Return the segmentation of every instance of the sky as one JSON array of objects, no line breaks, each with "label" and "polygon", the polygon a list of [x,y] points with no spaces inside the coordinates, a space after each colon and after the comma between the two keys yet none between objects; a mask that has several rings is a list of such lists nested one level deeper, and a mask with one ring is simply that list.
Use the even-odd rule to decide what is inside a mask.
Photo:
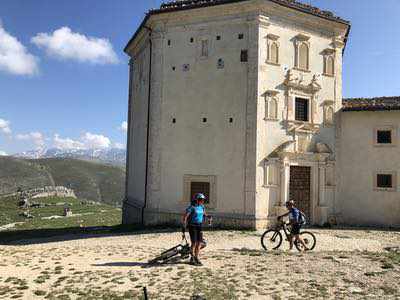
[{"label": "sky", "polygon": [[[34,0],[0,0],[0,155],[11,154],[34,149],[56,147],[65,149],[72,148],[124,148],[126,143],[126,129],[128,90],[128,58],[123,52],[124,47],[144,17],[145,12],[160,5],[161,0]],[[343,97],[400,96],[398,73],[400,65],[400,27],[397,22],[400,9],[400,0],[302,0],[322,9],[330,10],[352,23],[350,38],[345,51],[343,70]]]}]

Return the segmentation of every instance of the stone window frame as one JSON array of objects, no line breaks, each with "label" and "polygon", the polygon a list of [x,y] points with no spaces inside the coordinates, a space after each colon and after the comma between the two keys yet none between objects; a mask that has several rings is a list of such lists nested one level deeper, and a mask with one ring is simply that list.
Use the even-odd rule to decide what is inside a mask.
[{"label": "stone window frame", "polygon": [[[277,66],[280,66],[280,47],[279,36],[272,34],[268,34],[266,38],[267,38],[267,58],[266,63],[269,64]],[[276,45],[277,49],[277,53],[276,54],[277,59],[278,60],[274,61],[271,59],[272,53],[272,46],[275,45]]]},{"label": "stone window frame", "polygon": [[[293,100],[293,119],[295,122],[302,123],[313,123],[314,121],[312,109],[312,99],[310,96],[294,95]],[[307,121],[299,120],[296,119],[296,100],[297,98],[301,99],[306,100],[308,101],[307,108]]]},{"label": "stone window frame", "polygon": [[[279,105],[278,96],[279,92],[274,90],[268,90],[265,94],[265,99],[264,120],[267,121],[277,121],[279,120],[278,115],[279,109]],[[271,115],[271,103],[274,102],[275,104],[275,108]]]},{"label": "stone window frame", "polygon": [[[335,59],[335,50],[333,49],[328,49],[330,48],[326,49],[322,52],[323,58],[323,71],[322,75],[325,76],[330,77],[334,77],[335,75],[335,64],[336,66]],[[332,69],[332,73],[329,73],[328,70],[328,59],[332,59],[332,64],[333,62]]]},{"label": "stone window frame", "polygon": [[[397,146],[398,141],[397,140],[397,127],[392,125],[384,125],[380,126],[376,126],[374,129],[373,134],[373,145],[376,147],[393,147]],[[386,143],[388,144],[382,143],[378,143],[377,139],[378,131],[391,131],[391,143]]]},{"label": "stone window frame", "polygon": [[[395,171],[377,171],[373,173],[373,190],[376,191],[395,192],[397,191],[397,172]],[[392,177],[392,187],[390,188],[386,188],[378,187],[377,184],[377,176],[380,175],[391,175]]]},{"label": "stone window frame", "polygon": [[263,172],[264,170],[263,179],[263,187],[267,188],[270,187],[277,187],[279,186],[280,174],[280,170],[279,159],[265,159],[264,161]]},{"label": "stone window frame", "polygon": [[[335,114],[334,107],[334,101],[332,100],[326,100],[322,103],[323,107],[323,121],[324,127],[330,127],[334,126],[335,121],[334,114]],[[330,109],[332,112],[332,121],[330,122],[328,122],[327,114]]]},{"label": "stone window frame", "polygon": [[209,182],[210,186],[209,197],[209,203],[204,206],[208,209],[215,209],[217,206],[217,176],[213,175],[195,175],[185,174],[183,177],[183,196],[182,203],[190,203],[191,190],[191,182]]},{"label": "stone window frame", "polygon": [[[305,72],[310,72],[310,50],[311,46],[310,41],[310,36],[301,33],[294,37],[295,56],[294,63],[294,69]],[[307,64],[306,68],[301,68],[299,64],[300,64],[300,46],[304,44],[307,48]]]},{"label": "stone window frame", "polygon": [[[199,55],[200,59],[208,59],[210,56],[210,52],[211,46],[210,39],[207,37],[203,37],[199,38]],[[207,49],[206,53],[203,52],[204,48],[202,47],[204,47],[203,43],[206,43],[207,45]]]}]

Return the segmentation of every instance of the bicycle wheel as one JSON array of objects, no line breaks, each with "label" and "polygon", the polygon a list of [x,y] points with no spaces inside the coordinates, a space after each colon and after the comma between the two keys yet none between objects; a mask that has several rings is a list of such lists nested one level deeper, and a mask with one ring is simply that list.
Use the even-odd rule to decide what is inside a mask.
[{"label": "bicycle wheel", "polygon": [[177,246],[175,247],[165,251],[157,257],[147,262],[150,264],[154,264],[160,262],[166,262],[166,261],[180,253],[180,248],[182,248],[182,246]]},{"label": "bicycle wheel", "polygon": [[275,250],[279,248],[282,242],[282,235],[279,231],[273,230],[268,230],[262,235],[261,240],[262,247],[266,250]]},{"label": "bicycle wheel", "polygon": [[[310,232],[306,231],[300,233],[300,237],[304,242],[307,248],[307,250],[312,250],[315,248],[316,244],[316,238],[314,234]],[[303,246],[301,243],[296,241],[295,244],[296,247],[298,251],[302,251],[304,247]]]}]

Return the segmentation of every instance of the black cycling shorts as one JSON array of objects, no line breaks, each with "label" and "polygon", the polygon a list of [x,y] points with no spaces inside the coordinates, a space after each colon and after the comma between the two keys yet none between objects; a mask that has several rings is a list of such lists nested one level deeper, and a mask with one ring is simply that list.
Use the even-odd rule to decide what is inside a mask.
[{"label": "black cycling shorts", "polygon": [[293,224],[291,226],[291,233],[292,235],[296,235],[300,234],[301,224],[297,223]]},{"label": "black cycling shorts", "polygon": [[201,242],[202,242],[203,238],[202,227],[202,225],[198,225],[190,224],[189,227],[189,232],[190,238],[192,243]]}]

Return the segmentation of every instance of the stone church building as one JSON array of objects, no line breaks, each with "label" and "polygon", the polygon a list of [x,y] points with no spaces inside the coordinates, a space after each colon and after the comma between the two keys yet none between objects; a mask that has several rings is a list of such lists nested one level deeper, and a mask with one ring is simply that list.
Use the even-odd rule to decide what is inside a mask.
[{"label": "stone church building", "polygon": [[358,99],[342,100],[342,63],[351,24],[329,12],[292,0],[192,0],[169,2],[149,12],[124,50],[130,57],[128,144],[126,194],[123,207],[123,220],[124,224],[143,223],[147,225],[178,223],[193,194],[203,192],[209,197],[206,205],[216,224],[260,229],[275,221],[277,215],[286,211],[284,203],[291,199],[307,214],[310,223],[322,225],[326,223],[338,224],[396,226],[400,220],[400,197],[397,184],[397,172],[400,168],[398,133],[400,122],[400,100],[396,98]]}]

